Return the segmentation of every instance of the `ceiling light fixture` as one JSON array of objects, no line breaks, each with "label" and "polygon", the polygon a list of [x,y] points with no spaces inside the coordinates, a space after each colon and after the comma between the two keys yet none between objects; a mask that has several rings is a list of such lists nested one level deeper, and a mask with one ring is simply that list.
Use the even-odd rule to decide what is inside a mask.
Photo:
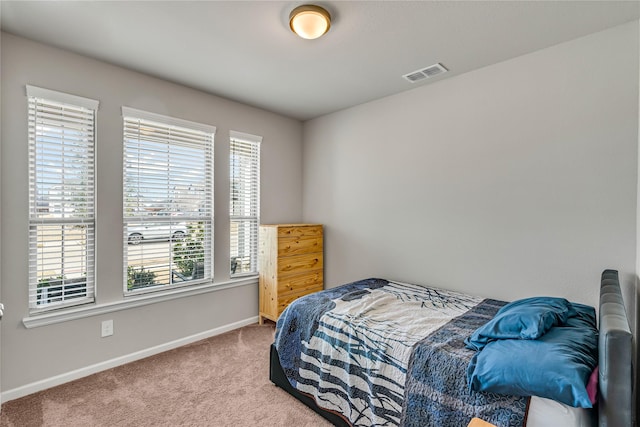
[{"label": "ceiling light fixture", "polygon": [[299,36],[305,39],[314,39],[318,38],[324,34],[329,30],[331,22],[331,17],[328,11],[319,6],[313,5],[304,5],[294,8],[290,15],[290,29]]}]

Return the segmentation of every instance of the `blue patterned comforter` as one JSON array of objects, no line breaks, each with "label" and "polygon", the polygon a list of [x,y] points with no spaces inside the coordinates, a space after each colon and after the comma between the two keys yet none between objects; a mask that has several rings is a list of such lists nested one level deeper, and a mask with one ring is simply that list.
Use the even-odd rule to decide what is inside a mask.
[{"label": "blue patterned comforter", "polygon": [[464,426],[473,416],[478,416],[500,427],[523,426],[526,398],[511,397],[469,391],[466,382],[466,369],[473,352],[465,348],[463,340],[479,326],[490,319],[504,303],[444,290],[377,279],[368,279],[306,296],[297,300],[284,311],[277,322],[275,343],[283,369],[293,387],[314,398],[319,407],[342,414],[353,426]]}]

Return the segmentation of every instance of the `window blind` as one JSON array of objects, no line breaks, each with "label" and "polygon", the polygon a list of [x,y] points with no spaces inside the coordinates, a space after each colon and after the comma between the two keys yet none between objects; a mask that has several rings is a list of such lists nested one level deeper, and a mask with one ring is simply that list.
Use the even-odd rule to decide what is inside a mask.
[{"label": "window blind", "polygon": [[213,141],[215,127],[123,107],[124,127],[123,207],[124,239],[124,288],[126,293],[152,291],[175,285],[198,283],[212,279],[213,198]]},{"label": "window blind", "polygon": [[260,146],[262,138],[257,136],[231,131],[230,136],[230,236],[231,276],[251,274],[257,273],[258,235],[260,204]]},{"label": "window blind", "polygon": [[97,101],[27,85],[28,107],[29,186],[29,286],[28,299],[31,312],[72,305],[94,302],[95,287],[95,133]]}]

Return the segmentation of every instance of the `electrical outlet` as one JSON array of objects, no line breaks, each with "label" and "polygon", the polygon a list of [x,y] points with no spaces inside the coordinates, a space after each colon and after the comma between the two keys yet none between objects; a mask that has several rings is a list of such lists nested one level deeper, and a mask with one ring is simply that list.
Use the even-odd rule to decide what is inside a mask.
[{"label": "electrical outlet", "polygon": [[101,337],[105,337],[113,335],[113,320],[107,320],[102,322]]}]

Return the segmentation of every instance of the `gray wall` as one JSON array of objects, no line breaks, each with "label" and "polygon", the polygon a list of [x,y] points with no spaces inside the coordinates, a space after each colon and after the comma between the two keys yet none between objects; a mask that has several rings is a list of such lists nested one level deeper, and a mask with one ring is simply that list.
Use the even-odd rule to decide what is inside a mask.
[{"label": "gray wall", "polygon": [[[217,126],[215,146],[215,282],[228,281],[229,238],[228,199],[229,192],[228,145],[229,129],[262,136],[262,222],[299,222],[302,217],[301,123],[294,120],[30,41],[3,33],[1,42],[2,126],[1,185],[2,205],[2,297],[7,309],[2,324],[2,390],[6,391],[51,377],[256,316],[258,311],[257,286],[253,284],[123,311],[27,330],[21,322],[28,315],[27,294],[28,214],[27,103],[25,85],[30,84],[99,100],[97,140],[97,293],[98,305],[122,301],[122,128],[121,105]],[[113,318],[115,334],[108,338],[100,338],[100,321]]]},{"label": "gray wall", "polygon": [[506,300],[541,294],[564,296],[574,301],[597,305],[600,275],[606,267],[620,270],[629,313],[635,313],[636,211],[638,147],[638,21],[526,55],[304,123],[303,220],[325,224],[325,280],[328,287],[371,276],[433,285]]}]

